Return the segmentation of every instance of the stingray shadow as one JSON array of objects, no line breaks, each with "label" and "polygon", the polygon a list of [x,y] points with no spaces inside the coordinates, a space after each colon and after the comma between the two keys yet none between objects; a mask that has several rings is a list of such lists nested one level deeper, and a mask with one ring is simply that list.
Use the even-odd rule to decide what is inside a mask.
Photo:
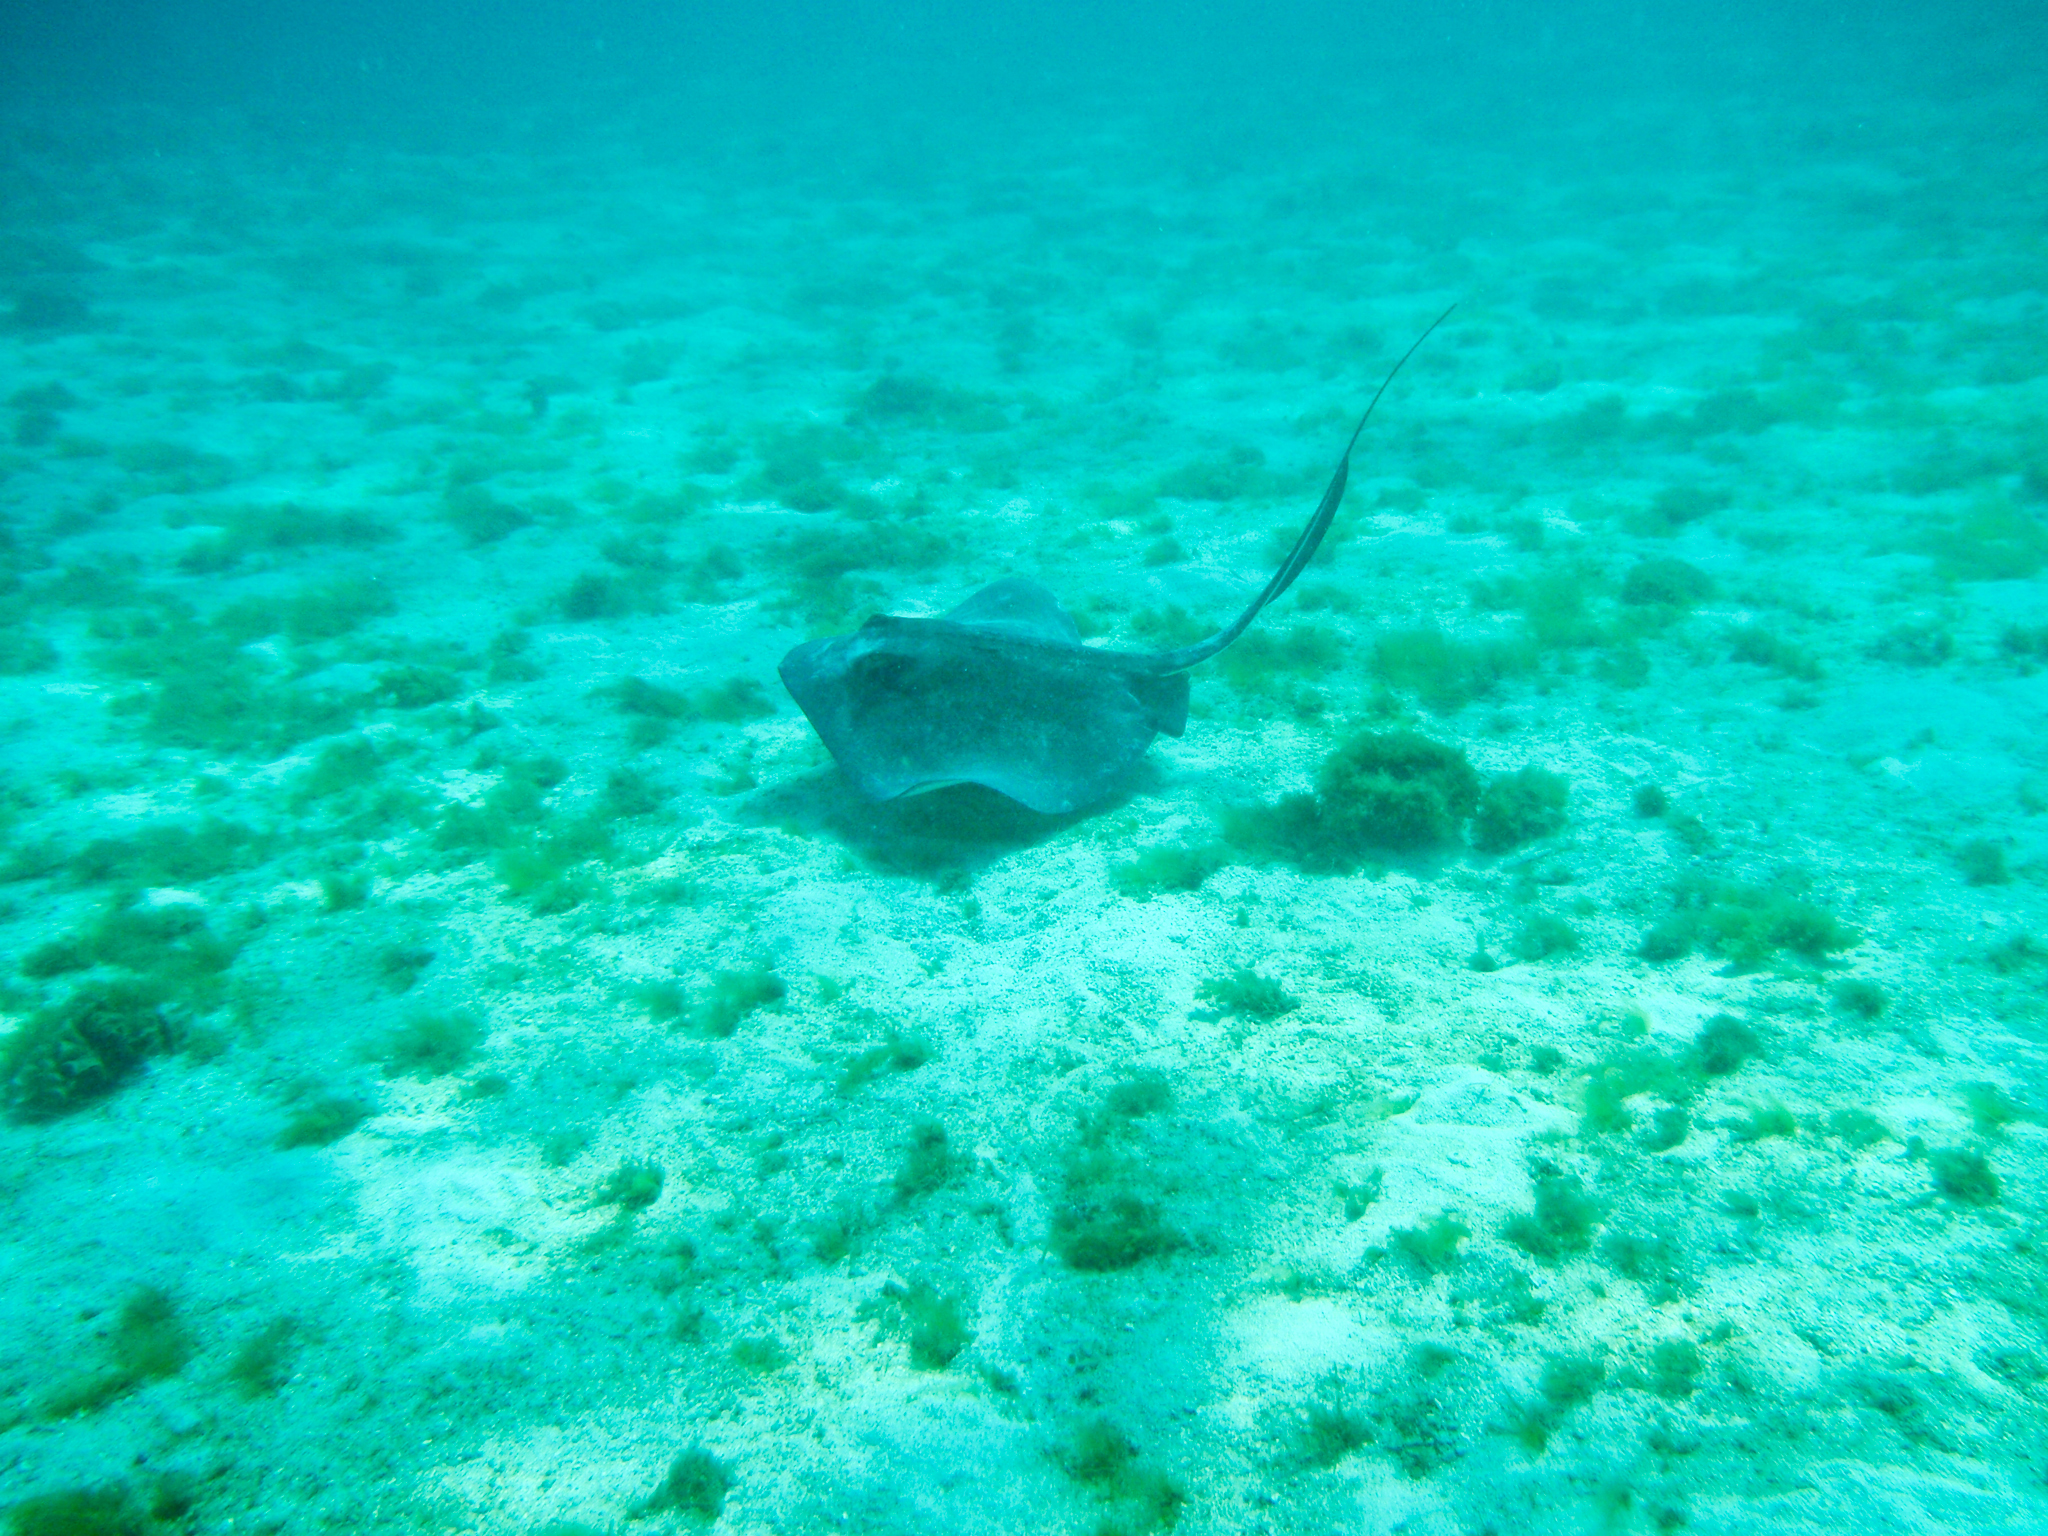
[{"label": "stingray shadow", "polygon": [[1134,793],[1157,784],[1158,772],[1148,763],[1135,765],[1107,802],[1058,815],[1034,811],[993,789],[966,782],[911,796],[878,802],[865,799],[838,769],[827,769],[768,787],[748,797],[738,808],[740,818],[751,824],[775,826],[799,836],[836,840],[871,871],[926,881],[940,889],[964,888],[976,875],[1010,854],[1045,844],[1070,827],[1128,801]]}]

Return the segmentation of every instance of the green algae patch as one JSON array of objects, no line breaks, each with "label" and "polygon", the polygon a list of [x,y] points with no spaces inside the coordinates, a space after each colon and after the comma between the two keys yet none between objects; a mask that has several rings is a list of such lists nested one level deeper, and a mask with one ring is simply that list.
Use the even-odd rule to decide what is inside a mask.
[{"label": "green algae patch", "polygon": [[1201,1000],[1226,1014],[1267,1023],[1299,1008],[1299,1000],[1275,980],[1260,975],[1248,967],[1239,967],[1227,975],[1208,979],[1202,983],[1198,994]]},{"label": "green algae patch", "polygon": [[12,1118],[27,1123],[47,1122],[75,1112],[113,1093],[149,1060],[177,1049],[182,1035],[160,1005],[160,994],[140,980],[129,978],[85,983],[59,1002],[37,1009],[0,1046],[0,1093]]},{"label": "green algae patch", "polygon": [[409,664],[385,669],[378,675],[376,693],[380,702],[394,709],[409,711],[423,709],[455,699],[463,692],[463,682],[455,672],[443,667]]},{"label": "green algae patch", "polygon": [[1517,959],[1531,963],[1557,956],[1576,953],[1580,946],[1579,935],[1564,918],[1553,912],[1538,911],[1531,914],[1520,923],[1509,943],[1509,949]]},{"label": "green algae patch", "polygon": [[734,1480],[729,1466],[701,1446],[693,1446],[676,1456],[660,1486],[646,1499],[634,1506],[630,1512],[634,1518],[667,1513],[693,1523],[708,1525],[718,1519]]},{"label": "green algae patch", "polygon": [[272,1146],[280,1150],[329,1146],[349,1135],[376,1112],[374,1106],[366,1100],[354,1096],[324,1095],[303,1106],[273,1140]]},{"label": "green algae patch", "polygon": [[360,510],[325,508],[284,501],[267,505],[236,506],[217,513],[166,519],[173,528],[188,522],[211,524],[216,530],[186,547],[177,560],[179,568],[189,574],[217,574],[231,571],[247,562],[293,555],[321,547],[360,549],[396,540],[399,532],[388,523]]},{"label": "green algae patch", "polygon": [[1120,893],[1135,900],[1147,900],[1157,894],[1194,891],[1228,862],[1228,853],[1216,844],[1165,844],[1142,849],[1132,858],[1115,865],[1110,872],[1111,882]]},{"label": "green algae patch", "polygon": [[775,501],[793,511],[815,513],[853,504],[854,496],[839,473],[838,466],[859,461],[869,450],[866,441],[844,428],[817,421],[799,421],[771,426],[760,432],[753,447],[760,463],[744,487],[750,494]]},{"label": "green algae patch", "polygon": [[913,1072],[931,1060],[935,1049],[921,1036],[890,1030],[886,1039],[849,1059],[840,1070],[836,1090],[841,1097],[852,1097],[870,1084],[889,1074]]},{"label": "green algae patch", "polygon": [[106,1343],[106,1357],[102,1363],[59,1381],[41,1404],[42,1417],[58,1419],[94,1412],[143,1385],[180,1374],[195,1352],[195,1342],[170,1295],[159,1288],[142,1286],[123,1302]]},{"label": "green algae patch", "polygon": [[1338,672],[1345,658],[1345,644],[1338,634],[1327,627],[1311,623],[1295,625],[1280,634],[1258,629],[1244,636],[1220,657],[1219,668],[1226,681],[1241,693],[1267,694],[1297,678],[1319,680]]},{"label": "green algae patch", "polygon": [[1313,873],[1353,871],[1375,853],[1417,853],[1455,843],[1480,802],[1480,779],[1462,750],[1409,731],[1358,734],[1342,744],[1319,766],[1316,793],[1290,795],[1273,804],[1234,811],[1225,820],[1225,841],[1254,857],[1283,859]]},{"label": "green algae patch", "polygon": [[1791,1138],[1797,1135],[1796,1119],[1786,1107],[1774,1101],[1763,1101],[1751,1105],[1741,1119],[1729,1122],[1727,1127],[1733,1144],[1742,1145],[1773,1138]]},{"label": "green algae patch", "polygon": [[1376,679],[1389,687],[1413,693],[1425,707],[1439,714],[1452,714],[1474,700],[1494,694],[1507,679],[1529,673],[1536,666],[1537,648],[1532,641],[1493,639],[1468,641],[1456,638],[1433,626],[1387,632],[1374,641],[1371,670]]},{"label": "green algae patch", "polygon": [[[547,796],[567,777],[567,767],[556,758],[542,757],[504,762],[502,778],[474,804],[455,802],[443,807],[432,843],[456,865],[488,857],[509,898],[524,902],[535,915],[557,915],[571,910],[604,891],[601,867],[613,864],[622,854],[607,817],[598,810],[575,815],[554,815]],[[478,761],[479,769],[499,765],[485,756]]]},{"label": "green algae patch", "polygon": [[1730,630],[1727,637],[1731,659],[1775,671],[1785,677],[1810,683],[1819,681],[1824,674],[1818,658],[1807,648],[1760,624],[1741,624]]},{"label": "green algae patch", "polygon": [[1540,1454],[1565,1418],[1576,1408],[1592,1400],[1606,1380],[1606,1364],[1595,1354],[1560,1353],[1546,1356],[1539,1379],[1536,1399],[1518,1406],[1508,1427],[1531,1456]]},{"label": "green algae patch", "polygon": [[892,1281],[885,1285],[880,1296],[860,1306],[859,1316],[875,1323],[882,1335],[904,1337],[912,1367],[921,1371],[944,1371],[974,1339],[963,1310],[963,1297],[942,1290],[930,1279],[917,1278],[907,1284]]},{"label": "green algae patch", "polygon": [[125,836],[95,838],[64,862],[64,874],[78,885],[117,884],[129,886],[186,886],[256,866],[268,854],[273,839],[238,822],[217,818],[205,818],[196,822],[164,822]]},{"label": "green algae patch", "polygon": [[228,1378],[243,1398],[252,1400],[275,1395],[289,1380],[301,1326],[294,1317],[280,1317],[267,1324],[244,1341],[229,1363]]},{"label": "green algae patch", "polygon": [[1167,1222],[1158,1203],[1141,1192],[1150,1164],[1126,1151],[1105,1145],[1107,1137],[1137,1117],[1111,1115],[1083,1125],[1082,1146],[1068,1166],[1063,1200],[1052,1216],[1049,1247],[1069,1268],[1098,1274],[1129,1269],[1147,1260],[1168,1255],[1186,1246],[1186,1238]]},{"label": "green algae patch", "polygon": [[1760,969],[1782,951],[1818,966],[1842,950],[1856,948],[1862,934],[1839,921],[1832,913],[1797,894],[1797,879],[1781,880],[1767,886],[1753,886],[1689,876],[1674,889],[1674,911],[1647,930],[1637,953],[1657,963],[1678,959],[1697,947],[1729,960],[1736,974]]},{"label": "green algae patch", "polygon": [[1891,1139],[1891,1131],[1875,1116],[1862,1108],[1847,1108],[1834,1111],[1828,1117],[1825,1128],[1828,1135],[1843,1142],[1853,1150],[1862,1151]]},{"label": "green algae patch", "polygon": [[601,876],[589,867],[593,862],[609,864],[620,852],[604,820],[594,815],[566,819],[546,831],[539,831],[499,853],[492,865],[509,898],[525,902],[536,916],[559,915],[602,893]]},{"label": "green algae patch", "polygon": [[146,1513],[143,1503],[125,1485],[111,1484],[102,1486],[74,1488],[38,1495],[8,1505],[4,1510],[9,1536],[143,1536],[162,1527]]},{"label": "green algae patch", "polygon": [[1428,1477],[1463,1454],[1462,1437],[1447,1378],[1461,1359],[1457,1352],[1432,1340],[1414,1346],[1404,1362],[1372,1396],[1364,1415],[1374,1432],[1374,1440],[1407,1478],[1418,1480]]},{"label": "green algae patch", "polygon": [[1185,1498],[1161,1470],[1146,1463],[1134,1442],[1109,1419],[1099,1418],[1084,1423],[1069,1443],[1056,1452],[1053,1459],[1068,1478],[1089,1492],[1110,1511],[1097,1526],[1098,1531],[1140,1533],[1174,1526]]},{"label": "green algae patch", "polygon": [[291,805],[294,810],[303,811],[316,803],[363,789],[383,771],[383,759],[375,743],[367,736],[355,735],[322,747],[311,765],[295,775],[290,784]]},{"label": "green algae patch", "polygon": [[1372,1427],[1366,1419],[1341,1401],[1310,1402],[1303,1411],[1294,1436],[1294,1453],[1298,1460],[1310,1467],[1333,1468],[1347,1456],[1372,1444]]},{"label": "green algae patch", "polygon": [[1676,1231],[1651,1224],[1647,1227],[1625,1226],[1610,1232],[1600,1243],[1600,1257],[1613,1271],[1640,1285],[1651,1302],[1663,1303],[1677,1298],[1689,1286],[1687,1256]]},{"label": "green algae patch", "polygon": [[0,1099],[14,1118],[35,1123],[68,1115],[115,1091],[151,1059],[179,1050],[186,1042],[185,1016],[216,1004],[242,941],[215,933],[197,905],[181,901],[156,904],[122,898],[80,929],[40,945],[22,958],[21,970],[34,981],[76,979],[68,992],[35,1009],[0,1046]]},{"label": "green algae patch", "polygon": [[1985,1155],[1970,1148],[1934,1149],[1928,1156],[1929,1168],[1936,1192],[1958,1205],[1983,1208],[1998,1205],[2002,1196],[2000,1182]]},{"label": "green algae patch", "polygon": [[776,1005],[786,997],[787,988],[780,976],[766,966],[742,970],[723,970],[715,972],[689,1011],[691,1027],[714,1038],[728,1038],[747,1017],[759,1009]]},{"label": "green algae patch", "polygon": [[379,1053],[386,1077],[407,1076],[426,1081],[453,1073],[467,1064],[487,1036],[487,1028],[481,1019],[464,1009],[415,1014],[386,1036]]},{"label": "green algae patch", "polygon": [[1240,445],[1222,454],[1191,460],[1162,474],[1154,484],[1155,495],[1169,498],[1227,503],[1258,492],[1273,483],[1265,467],[1265,454],[1255,447]]},{"label": "green algae patch", "polygon": [[665,1180],[663,1168],[654,1162],[628,1159],[620,1163],[593,1194],[591,1204],[596,1207],[615,1206],[623,1214],[636,1214],[654,1204],[663,1191]]},{"label": "green algae patch", "polygon": [[136,691],[114,697],[109,708],[119,718],[132,719],[143,738],[159,745],[234,754],[277,754],[310,739],[349,729],[370,700],[361,695],[305,686],[283,667],[246,648],[247,642],[282,628],[298,641],[331,637],[388,608],[388,598],[361,585],[339,584],[305,591],[292,604],[228,614],[228,632],[201,624],[187,613],[150,611],[127,612],[100,626],[113,640],[95,658],[106,673],[139,686]]},{"label": "green algae patch", "polygon": [[50,979],[79,972],[114,973],[135,984],[151,1001],[205,1007],[219,999],[222,977],[238,955],[241,942],[215,933],[197,905],[181,901],[156,903],[117,899],[86,927],[32,949],[20,962],[24,974],[34,979]]},{"label": "green algae patch", "polygon": [[1055,1253],[1073,1270],[1106,1272],[1128,1269],[1147,1259],[1171,1253],[1185,1244],[1180,1234],[1165,1223],[1156,1204],[1131,1196],[1114,1196],[1104,1202],[1079,1202],[1063,1207],[1053,1220],[1052,1245]]},{"label": "green algae patch", "polygon": [[479,484],[469,483],[450,486],[444,494],[438,515],[467,546],[474,549],[497,543],[533,522],[531,514],[500,500]]},{"label": "green algae patch", "polygon": [[1630,532],[1653,537],[1668,537],[1730,506],[1734,498],[1726,490],[1681,483],[1666,485],[1658,490],[1647,505],[1632,512],[1623,521]]},{"label": "green algae patch", "polygon": [[738,676],[699,690],[679,690],[632,675],[602,691],[629,721],[629,738],[634,748],[646,748],[663,742],[678,726],[700,723],[736,724],[772,716],[776,710],[756,680]]},{"label": "green algae patch", "polygon": [[1427,1221],[1410,1227],[1394,1229],[1388,1235],[1388,1249],[1402,1260],[1418,1278],[1427,1279],[1451,1269],[1459,1259],[1463,1243],[1470,1237],[1470,1228],[1449,1212],[1439,1212]]},{"label": "green algae patch", "polygon": [[1942,528],[1928,532],[1918,547],[1934,558],[1938,572],[1956,579],[1976,581],[2022,580],[2037,575],[2048,562],[2048,523],[2016,507],[2003,496],[1984,497],[1977,505]]},{"label": "green algae patch", "polygon": [[1480,795],[1472,825],[1472,842],[1477,851],[1490,854],[1506,853],[1527,842],[1562,831],[1568,820],[1569,784],[1562,776],[1535,766],[1529,766],[1490,781]]},{"label": "green algae patch", "polygon": [[1541,1262],[1552,1263],[1590,1248],[1593,1234],[1605,1215],[1600,1203],[1586,1191],[1579,1177],[1558,1172],[1540,1172],[1535,1179],[1533,1209],[1510,1216],[1501,1228],[1501,1236]]},{"label": "green algae patch", "polygon": [[1666,1339],[1653,1346],[1645,1385],[1655,1395],[1668,1399],[1681,1399],[1691,1396],[1705,1367],[1705,1362],[1697,1345],[1691,1339]]},{"label": "green algae patch", "polygon": [[1410,851],[1455,840],[1462,821],[1473,813],[1478,799],[1478,779],[1461,750],[1407,731],[1355,737],[1326,759],[1318,775],[1318,818],[1329,841],[1340,849],[1355,851],[1375,847]]},{"label": "green algae patch", "polygon": [[856,396],[850,415],[855,422],[874,427],[907,427],[956,433],[980,433],[1002,430],[1009,422],[997,399],[972,390],[943,383],[925,376],[891,372],[874,380]]},{"label": "green algae patch", "polygon": [[160,1289],[145,1286],[131,1295],[122,1306],[109,1348],[114,1366],[137,1381],[167,1378],[181,1372],[194,1352],[195,1344],[171,1297]]},{"label": "green algae patch", "polygon": [[1731,1015],[1718,1015],[1708,1021],[1683,1052],[1667,1052],[1649,1043],[1635,1043],[1615,1050],[1591,1068],[1583,1090],[1581,1134],[1590,1136],[1609,1135],[1628,1130],[1635,1122],[1626,1100],[1645,1093],[1663,1101],[1643,1142],[1649,1150],[1662,1151],[1683,1143],[1691,1128],[1687,1111],[1710,1081],[1732,1075],[1750,1061],[1765,1056],[1767,1043],[1757,1031]]},{"label": "green algae patch", "polygon": [[959,1167],[943,1124],[934,1119],[926,1118],[914,1123],[895,1177],[895,1188],[900,1199],[908,1201],[937,1192],[950,1181]]},{"label": "green algae patch", "polygon": [[1660,555],[1635,564],[1622,579],[1621,603],[1632,608],[1667,608],[1681,611],[1714,596],[1714,579],[1697,565]]}]

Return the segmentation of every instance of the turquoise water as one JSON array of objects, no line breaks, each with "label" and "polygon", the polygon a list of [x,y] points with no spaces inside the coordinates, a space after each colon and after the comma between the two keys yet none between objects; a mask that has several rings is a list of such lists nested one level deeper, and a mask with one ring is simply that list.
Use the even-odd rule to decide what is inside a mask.
[{"label": "turquoise water", "polygon": [[[2047,1529],[2044,1001],[2048,975],[2048,401],[2038,26],[2025,13],[1387,18],[1166,13],[655,18],[623,8],[583,21],[209,12],[26,14],[9,23],[0,183],[0,1097],[0,1506],[14,1531],[2021,1532]],[[1456,301],[1367,427],[1333,534],[1293,592],[1193,681],[1192,715],[1102,804],[1046,818],[967,786],[873,807],[850,789],[775,676],[788,648],[883,612],[930,616],[1010,574],[1057,592],[1092,643],[1168,650],[1224,625],[1261,586],[1312,509],[1361,405],[1415,334]]]}]

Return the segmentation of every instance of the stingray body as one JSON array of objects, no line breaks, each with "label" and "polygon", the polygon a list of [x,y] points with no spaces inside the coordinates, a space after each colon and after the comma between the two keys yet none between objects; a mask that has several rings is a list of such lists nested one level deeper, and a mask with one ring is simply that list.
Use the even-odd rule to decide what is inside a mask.
[{"label": "stingray body", "polygon": [[1194,645],[1170,652],[1128,652],[1083,645],[1074,621],[1047,589],[1022,577],[999,580],[936,619],[877,615],[852,634],[809,641],[791,650],[779,667],[783,682],[847,777],[862,795],[877,802],[961,782],[984,785],[1042,813],[1061,814],[1084,808],[1112,794],[1160,732],[1179,737],[1185,725],[1190,691],[1186,671],[1232,644],[1266,606],[1283,594],[1312,559],[1343,498],[1352,449],[1383,392],[1415,349],[1451,313],[1447,309],[1393,366],[1356,425],[1313,517],[1264,589],[1232,624]]},{"label": "stingray body", "polygon": [[1186,720],[1190,686],[1184,673],[1160,671],[1153,656],[1083,646],[1074,622],[1047,589],[1020,577],[994,583],[938,619],[875,616],[853,634],[809,642],[790,652],[780,667],[783,681],[847,776],[871,800],[885,800],[951,783],[980,783],[1043,813],[1069,812],[1107,796],[1159,732],[1180,736]]}]

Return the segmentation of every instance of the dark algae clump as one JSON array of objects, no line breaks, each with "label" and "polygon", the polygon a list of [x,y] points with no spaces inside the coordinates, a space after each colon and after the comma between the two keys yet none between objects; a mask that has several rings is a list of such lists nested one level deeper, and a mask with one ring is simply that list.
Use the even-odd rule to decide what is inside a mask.
[{"label": "dark algae clump", "polygon": [[9,1112],[19,1121],[42,1122],[68,1115],[115,1091],[148,1060],[177,1048],[178,1032],[161,1007],[156,990],[138,979],[86,983],[59,1002],[37,1010],[0,1047],[0,1084]]},{"label": "dark algae clump", "polygon": [[945,1128],[937,1120],[925,1119],[914,1124],[896,1176],[895,1185],[900,1196],[907,1200],[936,1191],[946,1184],[955,1170],[955,1160]]},{"label": "dark algae clump", "polygon": [[660,1196],[664,1186],[664,1171],[657,1163],[629,1160],[621,1162],[594,1194],[592,1204],[598,1206],[615,1206],[625,1213],[638,1213],[654,1203]]},{"label": "dark algae clump", "polygon": [[1963,1206],[1986,1207],[1998,1204],[2001,1198],[2001,1185],[1987,1158],[1981,1152],[1964,1148],[1934,1149],[1928,1156],[1929,1168],[1937,1191],[1949,1200]]},{"label": "dark algae clump", "polygon": [[1275,980],[1258,974],[1249,967],[1239,967],[1228,975],[1211,978],[1203,982],[1199,990],[1199,999],[1224,1013],[1268,1023],[1299,1008],[1299,1000]]},{"label": "dark algae clump", "polygon": [[906,1339],[911,1366],[920,1371],[943,1371],[974,1339],[960,1297],[943,1291],[930,1279],[916,1279],[906,1284],[892,1281],[885,1286],[881,1295],[861,1308],[861,1315],[880,1322],[884,1334],[901,1334]]},{"label": "dark algae clump", "polygon": [[59,1380],[40,1405],[43,1418],[60,1419],[96,1411],[146,1383],[180,1375],[195,1351],[195,1342],[173,1299],[160,1288],[145,1286],[133,1292],[119,1309],[103,1362]]},{"label": "dark algae clump", "polygon": [[1055,1461],[1070,1479],[1094,1495],[1096,1500],[1113,1508],[1117,1518],[1105,1518],[1096,1526],[1097,1531],[1138,1533],[1174,1527],[1185,1497],[1162,1471],[1147,1464],[1132,1439],[1105,1417],[1085,1422],[1069,1444],[1055,1454]]},{"label": "dark algae clump", "polygon": [[1290,795],[1274,804],[1237,812],[1226,824],[1227,840],[1255,856],[1280,858],[1311,871],[1353,870],[1373,854],[1422,852],[1456,842],[1480,802],[1480,778],[1461,750],[1407,730],[1355,735],[1329,755],[1318,770],[1316,793]]},{"label": "dark algae clump", "polygon": [[1318,817],[1333,847],[1352,854],[1376,847],[1408,852],[1456,840],[1463,821],[1472,814],[1479,800],[1478,777],[1461,750],[1408,731],[1355,737],[1326,759],[1318,775]]},{"label": "dark algae clump", "polygon": [[1167,844],[1140,850],[1135,856],[1116,865],[1111,872],[1112,883],[1123,894],[1143,901],[1158,893],[1194,891],[1228,862],[1225,852],[1219,847]]},{"label": "dark algae clump", "polygon": [[1449,1212],[1440,1212],[1424,1223],[1411,1227],[1394,1229],[1389,1235],[1389,1249],[1401,1258],[1419,1278],[1427,1278],[1446,1271],[1457,1262],[1463,1242],[1470,1236],[1470,1229]]},{"label": "dark algae clump", "polygon": [[264,1326],[246,1340],[230,1362],[228,1375],[241,1396],[251,1399],[275,1394],[290,1380],[291,1362],[300,1326],[295,1318],[281,1317]]},{"label": "dark algae clump", "polygon": [[1730,1015],[1716,1015],[1702,1028],[1694,1043],[1694,1058],[1700,1072],[1711,1077],[1725,1076],[1736,1071],[1748,1060],[1763,1053],[1763,1040],[1753,1029]]},{"label": "dark algae clump", "polygon": [[280,1150],[329,1146],[347,1136],[375,1112],[372,1104],[358,1097],[343,1095],[325,1095],[305,1104],[273,1140],[273,1146]]},{"label": "dark algae clump", "polygon": [[734,1481],[728,1466],[702,1446],[693,1446],[676,1457],[662,1483],[651,1496],[632,1510],[635,1517],[671,1512],[693,1523],[708,1524],[717,1520]]},{"label": "dark algae clump", "polygon": [[1667,1339],[1656,1344],[1651,1351],[1650,1369],[1647,1385],[1656,1395],[1669,1399],[1688,1398],[1695,1391],[1698,1379],[1704,1368],[1704,1361],[1697,1345],[1691,1339]]},{"label": "dark algae clump", "polygon": [[1560,831],[1566,825],[1569,786],[1564,777],[1532,765],[1491,781],[1481,794],[1472,826],[1472,842],[1480,853],[1502,854],[1533,840]]},{"label": "dark algae clump", "polygon": [[1818,967],[1839,951],[1857,947],[1863,935],[1799,893],[1801,882],[1796,876],[1783,877],[1767,885],[1748,885],[1701,876],[1686,876],[1673,889],[1673,910],[1648,928],[1637,950],[1641,957],[1658,963],[1678,959],[1698,948],[1727,959],[1733,974],[1759,970],[1783,953]]},{"label": "dark algae clump", "polygon": [[1551,1436],[1574,1409],[1592,1400],[1606,1379],[1605,1363],[1595,1355],[1561,1354],[1547,1357],[1539,1377],[1536,1400],[1523,1404],[1510,1426],[1525,1449],[1533,1455],[1542,1453]]},{"label": "dark algae clump", "polygon": [[485,1025],[474,1014],[461,1010],[415,1014],[391,1032],[384,1042],[381,1057],[386,1076],[413,1076],[424,1082],[454,1072],[465,1066],[488,1034]]},{"label": "dark algae clump", "polygon": [[1165,1224],[1157,1205],[1134,1195],[1113,1193],[1100,1198],[1074,1198],[1054,1215],[1050,1242],[1056,1254],[1071,1268],[1082,1271],[1103,1272],[1129,1269],[1145,1260],[1172,1252],[1184,1244],[1181,1235]]},{"label": "dark algae clump", "polygon": [[1876,1020],[1887,1010],[1888,999],[1882,985],[1868,978],[1852,977],[1839,981],[1831,991],[1831,1000],[1839,1010],[1866,1021]]},{"label": "dark algae clump", "polygon": [[694,1011],[693,1022],[706,1033],[716,1038],[729,1037],[746,1018],[756,1010],[779,1002],[786,994],[785,983],[771,969],[761,967],[742,971],[720,971],[715,973]]},{"label": "dark algae clump", "polygon": [[1315,792],[1291,794],[1269,804],[1235,809],[1225,817],[1225,844],[1245,856],[1289,862],[1309,873],[1349,873],[1379,858],[1425,855],[1463,845],[1469,823],[1473,848],[1484,854],[1501,854],[1562,830],[1568,822],[1569,785],[1562,776],[1532,765],[1484,783],[1462,749],[1406,729],[1353,734],[1326,757],[1318,768]]},{"label": "dark algae clump", "polygon": [[1604,1214],[1598,1201],[1586,1191],[1579,1177],[1546,1169],[1535,1176],[1533,1210],[1509,1216],[1501,1235],[1536,1259],[1549,1263],[1586,1250]]},{"label": "dark algae clump", "polygon": [[148,1516],[141,1502],[123,1485],[109,1485],[91,1488],[77,1488],[39,1495],[9,1505],[5,1511],[9,1536],[142,1536],[165,1528]]},{"label": "dark algae clump", "polygon": [[1624,576],[1619,596],[1624,604],[1641,607],[1688,608],[1712,595],[1714,583],[1706,573],[1684,561],[1673,558],[1658,557],[1642,560]]}]

